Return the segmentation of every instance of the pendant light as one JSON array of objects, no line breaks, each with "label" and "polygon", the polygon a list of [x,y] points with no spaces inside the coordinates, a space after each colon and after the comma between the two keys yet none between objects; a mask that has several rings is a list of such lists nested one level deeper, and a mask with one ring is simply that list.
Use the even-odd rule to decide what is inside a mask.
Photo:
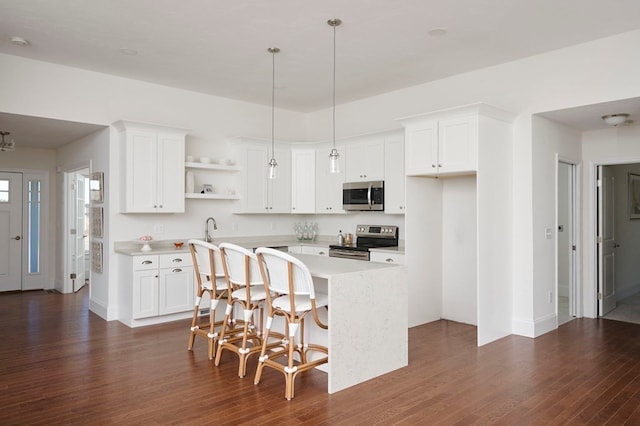
[{"label": "pendant light", "polygon": [[270,160],[268,164],[269,168],[268,171],[268,175],[269,179],[276,179],[277,175],[276,169],[277,167],[277,162],[275,158],[274,126],[275,120],[275,54],[279,52],[280,48],[275,47],[268,48],[268,52],[272,54],[272,104],[271,127],[271,135],[272,155]]},{"label": "pendant light", "polygon": [[333,107],[332,114],[333,136],[333,147],[329,155],[330,159],[330,173],[339,173],[339,154],[336,148],[335,142],[336,138],[335,123],[336,95],[336,27],[341,25],[342,21],[339,19],[331,19],[326,22],[333,28]]}]

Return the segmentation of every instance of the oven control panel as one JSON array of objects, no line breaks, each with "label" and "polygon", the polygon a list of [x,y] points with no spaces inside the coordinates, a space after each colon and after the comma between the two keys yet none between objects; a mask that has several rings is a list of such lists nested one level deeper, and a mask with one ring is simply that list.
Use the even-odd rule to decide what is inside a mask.
[{"label": "oven control panel", "polygon": [[356,235],[359,237],[367,237],[390,238],[398,238],[398,226],[382,225],[357,225],[356,230]]}]

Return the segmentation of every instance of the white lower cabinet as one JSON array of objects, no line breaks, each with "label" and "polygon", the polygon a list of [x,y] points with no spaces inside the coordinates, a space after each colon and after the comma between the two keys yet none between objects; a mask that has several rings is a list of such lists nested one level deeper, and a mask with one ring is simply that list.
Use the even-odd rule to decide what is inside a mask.
[{"label": "white lower cabinet", "polygon": [[372,251],[370,254],[370,262],[388,263],[392,263],[401,265],[405,265],[405,257],[404,253],[400,253],[378,252]]},{"label": "white lower cabinet", "polygon": [[321,246],[303,245],[288,246],[288,252],[291,253],[305,254],[323,256],[328,256],[328,247]]},{"label": "white lower cabinet", "polygon": [[189,311],[193,310],[194,298],[194,276],[191,256],[187,253],[133,256],[132,266],[131,297],[131,310],[130,315],[132,319],[138,319]]}]

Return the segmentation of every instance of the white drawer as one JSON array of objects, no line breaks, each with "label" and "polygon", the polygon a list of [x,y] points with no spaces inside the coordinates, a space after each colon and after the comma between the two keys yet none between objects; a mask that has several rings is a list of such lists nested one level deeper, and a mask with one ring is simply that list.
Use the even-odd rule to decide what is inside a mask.
[{"label": "white drawer", "polygon": [[133,270],[136,271],[146,270],[153,269],[157,269],[159,266],[159,255],[142,255],[140,256],[133,256]]},{"label": "white drawer", "polygon": [[193,263],[191,254],[187,252],[184,253],[166,254],[159,256],[160,268],[168,268],[183,267],[192,266]]},{"label": "white drawer", "polygon": [[400,253],[376,252],[370,252],[370,261],[374,262],[387,263],[399,264],[401,265],[405,264],[405,255]]}]

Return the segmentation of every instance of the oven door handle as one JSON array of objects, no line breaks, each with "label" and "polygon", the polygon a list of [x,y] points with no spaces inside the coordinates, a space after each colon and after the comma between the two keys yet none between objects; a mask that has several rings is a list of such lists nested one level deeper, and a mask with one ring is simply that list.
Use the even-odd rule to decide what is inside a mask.
[{"label": "oven door handle", "polygon": [[371,209],[372,205],[372,183],[370,182],[368,186],[367,197],[368,204]]},{"label": "oven door handle", "polygon": [[366,259],[368,255],[364,254],[366,255],[361,254],[362,252],[343,250],[339,250],[331,251],[330,249],[329,256],[332,257],[355,258],[356,259]]}]

